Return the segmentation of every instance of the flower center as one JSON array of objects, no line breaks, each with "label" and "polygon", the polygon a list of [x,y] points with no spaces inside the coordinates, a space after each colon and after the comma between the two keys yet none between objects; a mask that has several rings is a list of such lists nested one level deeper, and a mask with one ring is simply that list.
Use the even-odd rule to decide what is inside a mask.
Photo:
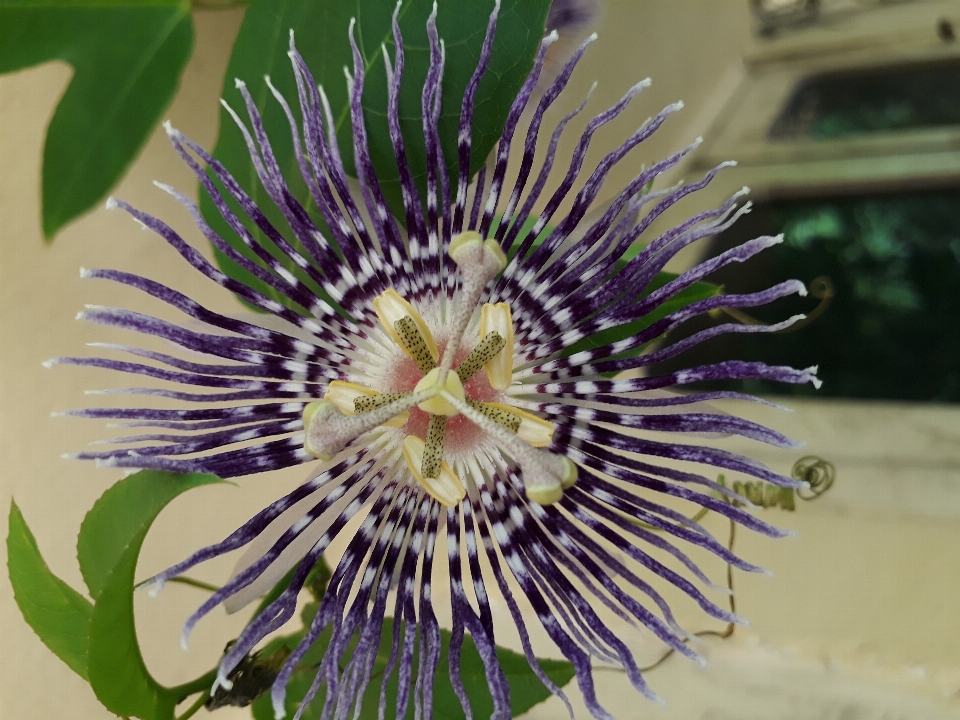
[{"label": "flower center", "polygon": [[534,455],[551,442],[555,426],[536,415],[494,400],[506,399],[502,392],[512,384],[514,332],[511,311],[506,303],[482,305],[476,344],[464,340],[470,321],[487,284],[506,266],[506,258],[493,240],[482,240],[476,232],[466,232],[451,241],[450,254],[461,270],[460,291],[441,351],[426,321],[408,301],[391,288],[374,299],[372,305],[383,329],[401,351],[384,377],[389,387],[382,391],[351,382],[331,381],[322,400],[310,403],[304,411],[305,447],[312,454],[328,460],[359,435],[380,426],[405,428],[402,452],[411,474],[430,495],[449,508],[458,505],[467,492],[448,461],[451,441],[458,455],[473,454],[485,440],[507,446],[518,463],[541,465],[546,490],[527,492],[536,502],[552,502],[559,499],[563,482],[572,482],[570,466]]}]

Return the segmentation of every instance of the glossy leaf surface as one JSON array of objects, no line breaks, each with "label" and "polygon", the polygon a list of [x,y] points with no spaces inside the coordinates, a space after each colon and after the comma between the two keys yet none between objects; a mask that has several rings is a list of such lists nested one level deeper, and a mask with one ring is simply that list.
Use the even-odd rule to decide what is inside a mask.
[{"label": "glossy leaf surface", "polygon": [[[222,96],[244,117],[242,100],[233,79],[245,80],[260,112],[273,150],[292,192],[318,221],[295,159],[288,120],[263,80],[265,74],[292,105],[296,106],[296,88],[288,56],[290,30],[294,30],[298,48],[319,84],[323,85],[333,109],[341,153],[348,172],[354,175],[352,141],[344,66],[354,67],[347,34],[351,18],[356,18],[355,35],[367,68],[363,102],[371,152],[379,180],[396,214],[402,218],[396,166],[386,124],[386,81],[381,46],[392,56],[394,48],[390,22],[395,0],[365,0],[361,3],[338,0],[255,0],[249,6],[226,73]],[[490,68],[479,86],[476,103],[471,170],[476,171],[487,157],[502,129],[509,107],[530,68],[542,34],[549,0],[507,0],[503,3]],[[446,47],[447,61],[442,90],[440,134],[450,177],[457,177],[456,135],[464,89],[476,65],[493,2],[450,0],[441,4],[436,25]],[[421,94],[429,60],[425,24],[433,4],[430,0],[406,0],[400,12],[406,59],[400,102],[401,123],[411,170],[420,182],[426,176],[421,113]],[[241,134],[227,112],[222,110],[220,134],[214,152],[285,237],[291,238],[289,228],[259,183]],[[275,290],[255,278],[220,253],[216,254],[222,270],[275,300],[284,301]],[[238,249],[242,246],[204,193],[200,204],[205,218],[220,235]],[[279,252],[250,224],[254,237],[279,258]],[[287,267],[303,281],[305,277],[287,261]]]},{"label": "glossy leaf surface", "polygon": [[[497,655],[511,688],[511,710],[514,717],[522,715],[535,705],[549,698],[551,693],[532,672],[524,656],[498,646]],[[474,718],[491,717],[494,707],[488,688],[482,660],[469,634],[464,640],[461,656],[461,677],[470,700]],[[448,719],[465,718],[463,710],[450,682],[448,668],[449,631],[441,630],[442,649],[435,677],[433,708],[433,717]],[[295,671],[287,688],[286,710],[288,717],[292,716],[316,675],[316,666],[322,658],[329,640],[327,629],[301,662],[301,669]],[[372,673],[372,679],[366,690],[359,719],[374,720],[378,717],[382,676],[389,657],[393,634],[393,618],[385,618],[381,634],[381,643]],[[557,686],[563,686],[574,677],[573,666],[565,661],[540,660],[540,665]],[[252,704],[254,720],[274,720],[269,691]],[[298,633],[271,641],[261,654],[267,656],[283,645],[293,649],[304,633]],[[321,716],[326,691],[324,685],[302,717],[306,720],[315,720]],[[396,667],[387,687],[386,700],[386,716],[394,716],[397,693]],[[312,604],[304,608],[303,619],[308,625],[318,605]],[[414,718],[412,696],[405,717]]]},{"label": "glossy leaf surface", "polygon": [[87,679],[87,664],[88,624],[93,608],[89,601],[50,571],[40,552],[35,539],[17,505],[11,502],[7,541],[8,569],[15,600],[25,620],[48,648],[82,678]]},{"label": "glossy leaf surface", "polygon": [[96,503],[84,520],[78,541],[78,555],[85,580],[96,600],[89,628],[88,674],[91,685],[98,698],[108,710],[122,716],[132,716],[149,720],[171,717],[178,698],[175,692],[160,685],[151,677],[144,663],[136,637],[133,602],[134,578],[138,558],[146,533],[161,510],[178,495],[192,488],[221,481],[216,476],[201,474],[180,475],[155,471],[141,471],[112,486]]},{"label": "glossy leaf surface", "polygon": [[62,227],[103,200],[135,158],[172,99],[193,46],[193,25],[187,0],[6,0],[0,7],[0,74],[58,59],[71,65],[75,73],[48,126],[44,148],[42,178],[42,222],[45,239],[51,240]]}]

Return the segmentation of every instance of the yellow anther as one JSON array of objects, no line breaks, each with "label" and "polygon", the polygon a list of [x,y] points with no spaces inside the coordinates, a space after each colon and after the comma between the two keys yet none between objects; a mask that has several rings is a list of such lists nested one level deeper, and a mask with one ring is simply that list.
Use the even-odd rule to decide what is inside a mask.
[{"label": "yellow anther", "polygon": [[422,477],[434,479],[439,478],[443,456],[443,442],[447,417],[443,415],[431,415],[428,427],[423,460],[421,467]]},{"label": "yellow anther", "polygon": [[451,368],[462,341],[464,333],[486,287],[506,267],[506,258],[496,241],[489,239],[484,241],[476,231],[469,231],[459,235],[452,240],[449,249],[450,256],[460,269],[460,291],[456,304],[456,310],[448,324],[449,334],[441,366],[444,371]]},{"label": "yellow anther", "polygon": [[521,418],[505,406],[497,404],[476,401],[468,398],[466,401],[468,405],[500,425],[515,433],[518,431],[522,422]]},{"label": "yellow anther", "polygon": [[521,420],[517,433],[518,437],[534,447],[546,447],[552,442],[552,438],[557,426],[531,413],[512,406],[498,403],[485,403],[490,406],[510,413]]},{"label": "yellow anther", "polygon": [[436,361],[429,349],[423,336],[418,329],[414,320],[409,316],[405,316],[394,323],[395,330],[401,341],[402,346],[415,361],[421,372],[426,373],[436,367]]},{"label": "yellow anther", "polygon": [[456,369],[463,383],[469,381],[475,373],[502,350],[506,344],[504,339],[496,332],[491,332],[483,336],[480,342]]},{"label": "yellow anther", "polygon": [[[331,402],[345,414],[350,415],[356,414],[356,399],[379,396],[378,391],[358,384],[341,381],[330,381],[324,396],[324,400]],[[394,427],[403,426],[409,418],[409,412],[403,412],[383,424]],[[385,401],[387,402],[397,399],[391,395],[391,399]]]},{"label": "yellow anther", "polygon": [[439,391],[444,390],[461,400],[465,400],[465,393],[459,375],[454,371],[448,371],[442,388],[439,383],[440,368],[434,368],[417,383],[413,392],[435,389],[438,394],[420,403],[418,407],[426,413],[448,416],[455,416],[460,413],[447,401],[439,395]]},{"label": "yellow anther", "polygon": [[441,462],[439,474],[437,478],[424,477],[421,471],[424,459],[425,445],[424,441],[418,437],[411,435],[405,438],[402,448],[405,460],[411,473],[429,495],[446,507],[456,507],[465,496],[466,492],[462,483],[447,463]]},{"label": "yellow anther", "polygon": [[362,414],[370,412],[378,408],[391,403],[402,398],[409,396],[410,393],[386,393],[370,396],[359,396],[354,399],[354,409],[356,414]]},{"label": "yellow anther", "polygon": [[422,317],[412,306],[394,290],[389,289],[373,300],[374,309],[385,331],[407,354],[413,357],[396,331],[395,323],[405,317],[411,318],[423,339],[432,359],[436,362],[440,357],[438,347],[430,331]]},{"label": "yellow anther", "polygon": [[514,347],[514,332],[511,309],[507,303],[492,304],[488,303],[481,308],[480,335],[482,339],[492,332],[499,334],[505,341],[505,346],[489,360],[484,365],[491,386],[500,390],[505,390],[512,384]]}]

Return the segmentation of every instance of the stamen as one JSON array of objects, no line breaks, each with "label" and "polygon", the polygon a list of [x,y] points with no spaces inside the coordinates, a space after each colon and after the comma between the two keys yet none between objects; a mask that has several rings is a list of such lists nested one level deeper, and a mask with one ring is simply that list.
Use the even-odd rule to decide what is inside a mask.
[{"label": "stamen", "polygon": [[512,432],[517,433],[522,423],[521,418],[502,405],[491,403],[480,402],[468,398],[466,401],[468,405],[500,425],[506,428]]},{"label": "stamen", "polygon": [[485,337],[488,333],[495,332],[504,337],[505,345],[504,349],[485,363],[485,369],[491,386],[499,390],[505,390],[512,384],[513,376],[514,342],[514,329],[510,307],[507,303],[487,304],[481,308],[480,335]]},{"label": "stamen", "polygon": [[386,332],[405,352],[410,353],[395,329],[395,323],[405,317],[411,318],[425,343],[435,363],[440,357],[438,348],[432,334],[420,314],[403,298],[395,290],[390,289],[373,299],[373,307]]},{"label": "stamen", "polygon": [[526,489],[528,499],[542,505],[547,505],[557,502],[562,496],[564,489],[573,485],[576,481],[578,471],[576,465],[566,457],[548,451],[535,448],[463,401],[440,389],[439,395],[456,409],[507,449],[520,467],[521,477]]},{"label": "stamen", "polygon": [[431,415],[429,423],[421,468],[421,473],[424,478],[439,479],[443,455],[443,442],[447,417],[443,415]]},{"label": "stamen", "polygon": [[326,461],[332,460],[339,452],[361,435],[383,424],[402,413],[438,394],[438,390],[434,386],[424,390],[407,395],[365,413],[356,415],[350,415],[343,412],[332,402],[328,400],[314,401],[306,406],[303,413],[305,433],[304,449],[314,456]]},{"label": "stamen", "polygon": [[[351,415],[371,410],[404,396],[400,393],[382,394],[371,388],[354,383],[335,380],[329,383],[323,399],[334,403],[344,414]],[[402,413],[383,424],[396,427],[404,425],[409,420],[409,413]],[[366,409],[358,409],[358,402],[362,405]]]},{"label": "stamen", "polygon": [[463,485],[447,463],[441,461],[441,469],[438,478],[424,477],[421,472],[425,451],[425,442],[416,436],[410,435],[405,438],[402,448],[405,460],[411,473],[429,495],[446,507],[456,507],[466,495],[466,491]]},{"label": "stamen", "polygon": [[451,326],[451,332],[440,367],[442,378],[452,367],[453,360],[460,346],[464,332],[486,286],[490,282],[506,267],[506,258],[496,241],[491,239],[483,240],[479,233],[472,231],[466,231],[452,240],[449,249],[449,255],[459,267],[461,275],[461,292],[458,305]]},{"label": "stamen", "polygon": [[456,371],[463,383],[469,381],[475,373],[505,347],[507,341],[497,332],[493,331],[484,334],[481,341],[458,367]]},{"label": "stamen", "polygon": [[405,316],[394,323],[394,327],[403,347],[417,364],[422,373],[427,374],[436,367],[436,362],[430,351],[424,338],[413,319],[409,316]]},{"label": "stamen", "polygon": [[534,447],[547,447],[552,441],[553,435],[556,429],[556,425],[536,415],[513,406],[496,403],[485,403],[493,408],[500,409],[511,414],[519,419],[518,437]]},{"label": "stamen", "polygon": [[407,396],[410,393],[387,393],[369,396],[356,397],[353,402],[355,413],[359,414],[371,411],[386,404]]}]

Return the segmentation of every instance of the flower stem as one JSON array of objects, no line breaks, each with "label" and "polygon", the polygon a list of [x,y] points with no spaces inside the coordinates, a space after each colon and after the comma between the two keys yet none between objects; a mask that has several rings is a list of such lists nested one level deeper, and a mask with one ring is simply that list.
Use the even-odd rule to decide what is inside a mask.
[{"label": "flower stem", "polygon": [[[178,576],[167,579],[165,582],[172,583],[179,583],[194,587],[211,592],[215,592],[221,589],[220,587],[195,579],[183,576]],[[135,589],[138,589],[150,581],[151,580],[145,580],[135,585]]]},{"label": "flower stem", "polygon": [[[735,628],[735,623],[729,622],[723,631],[708,630],[695,633],[692,635],[699,637],[715,636],[724,639],[733,635]],[[731,613],[736,614],[736,607],[733,582],[733,564],[727,563],[727,586],[730,592],[729,603]],[[640,668],[640,672],[648,672],[658,667],[676,652],[674,648],[670,648],[657,660],[648,666]],[[736,528],[736,522],[731,518],[729,522],[729,533],[727,547],[732,553],[734,547]],[[705,508],[702,512],[706,512]]]},{"label": "flower stem", "polygon": [[209,697],[209,689],[201,694],[197,701],[181,715],[177,716],[174,720],[186,720],[196,714],[207,701]]},{"label": "flower stem", "polygon": [[177,576],[179,577],[170,578],[167,582],[179,583],[194,587],[211,592],[215,592],[221,589],[221,588],[215,585],[191,578],[182,576]]},{"label": "flower stem", "polygon": [[[208,691],[217,676],[217,668],[215,668],[196,679],[169,689],[176,694],[178,703],[195,693],[201,691]],[[204,692],[205,696],[209,692]]]}]

